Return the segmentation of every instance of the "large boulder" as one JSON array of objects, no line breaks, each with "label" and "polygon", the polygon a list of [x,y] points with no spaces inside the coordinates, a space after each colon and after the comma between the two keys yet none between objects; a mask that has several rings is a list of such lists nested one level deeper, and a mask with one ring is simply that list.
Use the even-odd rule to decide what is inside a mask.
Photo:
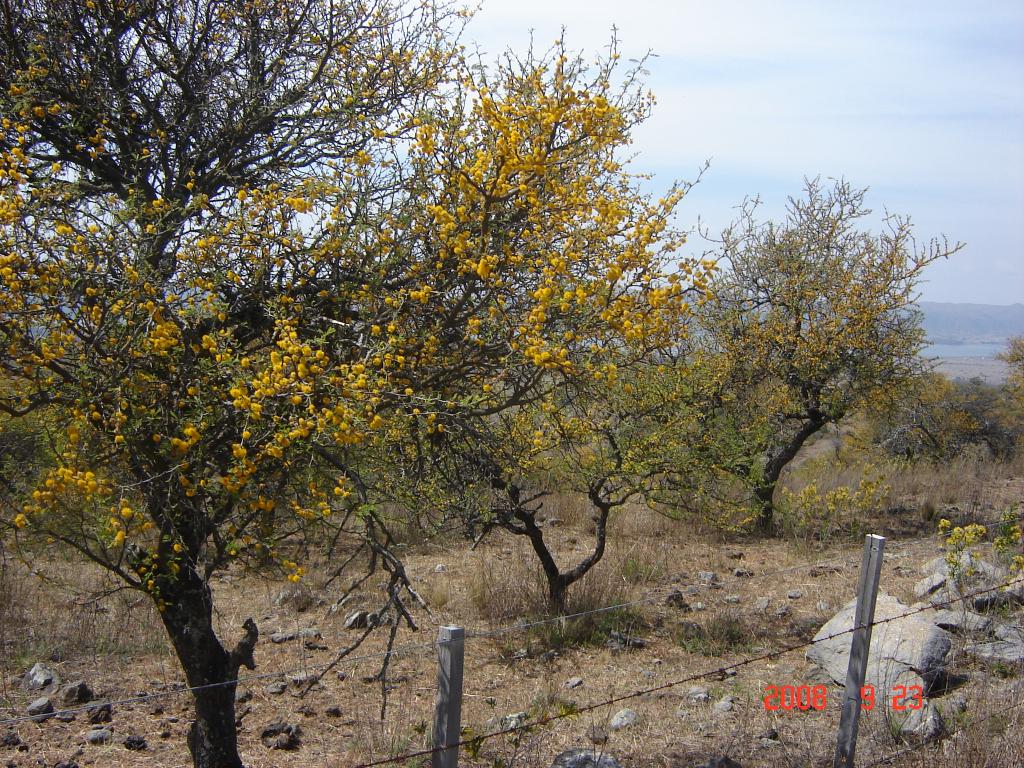
[{"label": "large boulder", "polygon": [[[951,647],[950,634],[919,615],[901,616],[911,610],[898,599],[881,592],[877,598],[865,683],[873,686],[878,694],[887,693],[897,685],[919,685],[926,692],[943,678],[946,667],[946,659]],[[849,660],[856,603],[855,598],[837,612],[815,635],[813,644],[806,654],[808,660],[817,665],[836,683],[845,684]]]}]

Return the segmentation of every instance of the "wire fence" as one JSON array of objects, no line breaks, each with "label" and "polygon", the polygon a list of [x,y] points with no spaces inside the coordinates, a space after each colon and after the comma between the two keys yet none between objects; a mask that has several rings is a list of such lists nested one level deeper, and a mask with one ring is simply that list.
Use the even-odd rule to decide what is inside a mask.
[{"label": "wire fence", "polygon": [[[851,634],[857,630],[856,626],[815,639],[771,649],[729,664],[719,665],[660,684],[642,688],[541,717],[525,723],[498,729],[439,747],[425,748],[358,764],[355,768],[373,768],[377,766],[400,764],[419,758],[424,758],[455,747],[479,746],[485,742],[505,736],[520,734],[606,707],[717,676],[722,676],[759,662],[770,660]],[[172,682],[165,690],[140,695],[93,702],[73,708],[64,708],[47,716],[80,714],[101,707],[137,704],[223,686],[238,685],[327,671],[338,663],[337,659],[326,664],[304,665],[271,672],[240,676],[236,680],[193,686]],[[552,618],[487,629],[469,630],[464,634],[467,640],[494,638],[558,622],[566,622],[604,613],[664,602],[667,594],[661,593],[644,598]],[[404,645],[381,651],[344,656],[345,664],[389,659],[397,656],[438,648],[436,641]],[[853,566],[859,559],[846,556],[755,574],[750,578],[766,578],[795,571],[842,565]],[[1017,577],[995,585],[952,598],[944,604],[964,603],[994,592],[1024,585],[1024,577]],[[896,622],[935,609],[936,605],[926,604],[891,617],[872,621],[872,628]],[[879,758],[863,767],[884,765],[920,749],[926,744],[898,750]],[[41,715],[26,715],[0,719],[0,726],[10,726],[29,721],[40,721]],[[975,725],[1023,705],[1024,701],[1018,701],[971,723]]]}]

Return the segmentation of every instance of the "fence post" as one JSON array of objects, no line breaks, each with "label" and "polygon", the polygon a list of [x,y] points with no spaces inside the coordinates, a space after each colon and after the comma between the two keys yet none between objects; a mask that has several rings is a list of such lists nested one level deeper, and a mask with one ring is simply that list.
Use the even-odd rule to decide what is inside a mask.
[{"label": "fence post", "polygon": [[432,746],[436,751],[431,754],[431,768],[457,768],[459,750],[457,745],[460,740],[465,629],[457,626],[444,626],[439,629],[438,640],[438,671]]},{"label": "fence post", "polygon": [[861,694],[866,672],[885,538],[877,535],[867,535],[859,577],[850,654],[833,768],[854,768],[854,761],[861,703]]}]

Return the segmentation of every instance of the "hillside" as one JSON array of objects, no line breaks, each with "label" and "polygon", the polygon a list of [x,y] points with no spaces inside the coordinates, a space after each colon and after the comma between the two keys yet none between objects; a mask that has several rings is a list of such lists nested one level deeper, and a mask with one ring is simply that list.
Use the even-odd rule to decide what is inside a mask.
[{"label": "hillside", "polygon": [[1011,336],[1024,335],[1024,304],[1018,303],[1011,305],[995,305],[960,303],[920,302],[919,306],[923,313],[923,326],[931,343],[939,344],[1001,343]]}]

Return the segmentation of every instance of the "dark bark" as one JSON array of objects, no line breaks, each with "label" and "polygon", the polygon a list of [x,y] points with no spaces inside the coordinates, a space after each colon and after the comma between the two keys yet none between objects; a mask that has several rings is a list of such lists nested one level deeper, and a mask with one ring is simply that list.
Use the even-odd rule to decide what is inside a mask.
[{"label": "dark bark", "polygon": [[764,467],[761,482],[754,487],[754,495],[758,508],[757,529],[763,533],[771,532],[773,525],[774,506],[773,497],[780,476],[783,470],[796,455],[807,440],[825,426],[827,420],[821,412],[815,410],[809,414],[808,418],[784,445],[776,452],[770,453]]},{"label": "dark bark", "polygon": [[195,768],[243,768],[238,752],[235,719],[235,698],[239,666],[251,669],[255,667],[253,652],[258,636],[257,628],[251,617],[243,623],[244,635],[233,650],[226,650],[213,629],[212,596],[208,585],[194,569],[183,567],[177,577],[161,584],[162,597],[167,602],[160,616],[193,691],[195,706],[195,718],[188,735],[188,745]]}]

